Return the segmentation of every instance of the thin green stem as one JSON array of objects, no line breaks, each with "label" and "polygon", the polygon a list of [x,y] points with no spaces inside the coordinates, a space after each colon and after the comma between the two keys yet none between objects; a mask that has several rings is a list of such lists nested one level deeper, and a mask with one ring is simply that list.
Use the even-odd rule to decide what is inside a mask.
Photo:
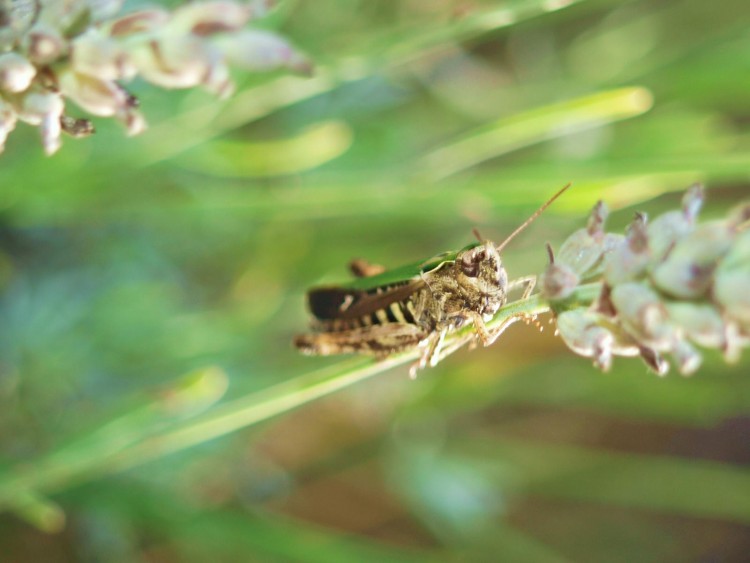
[{"label": "thin green stem", "polygon": [[[177,421],[165,429],[155,432],[145,431],[141,437],[113,447],[112,437],[105,434],[96,439],[96,430],[86,439],[51,453],[39,460],[6,470],[0,476],[0,506],[26,512],[29,498],[39,499],[39,495],[53,493],[80,482],[106,474],[120,471],[211,440],[276,416],[398,366],[415,361],[421,352],[417,349],[379,361],[368,358],[350,359],[234,400],[190,419]],[[498,326],[510,318],[522,316],[531,317],[549,311],[550,305],[536,294],[527,299],[510,303],[503,307],[488,325],[489,329]],[[578,287],[574,299],[582,304],[590,303],[599,292],[599,283]],[[470,326],[450,336],[445,344],[468,336],[472,330]]]}]

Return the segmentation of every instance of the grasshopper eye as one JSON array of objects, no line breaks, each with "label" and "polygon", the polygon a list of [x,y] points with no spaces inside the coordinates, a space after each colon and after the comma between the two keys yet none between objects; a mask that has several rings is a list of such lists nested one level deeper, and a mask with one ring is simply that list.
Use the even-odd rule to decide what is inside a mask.
[{"label": "grasshopper eye", "polygon": [[476,253],[468,253],[462,257],[459,263],[462,271],[467,277],[477,277],[479,273],[479,262],[484,259],[485,253],[482,251]]}]

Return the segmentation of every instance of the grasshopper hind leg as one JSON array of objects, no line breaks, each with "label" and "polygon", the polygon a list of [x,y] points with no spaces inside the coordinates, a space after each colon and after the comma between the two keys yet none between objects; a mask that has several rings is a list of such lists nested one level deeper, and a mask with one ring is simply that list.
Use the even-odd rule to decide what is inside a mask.
[{"label": "grasshopper hind leg", "polygon": [[416,348],[427,336],[424,330],[414,324],[400,323],[387,323],[380,325],[374,325],[333,332],[316,332],[299,335],[295,337],[294,344],[301,352],[310,355],[332,355],[352,353],[369,354],[383,359],[393,354]]}]

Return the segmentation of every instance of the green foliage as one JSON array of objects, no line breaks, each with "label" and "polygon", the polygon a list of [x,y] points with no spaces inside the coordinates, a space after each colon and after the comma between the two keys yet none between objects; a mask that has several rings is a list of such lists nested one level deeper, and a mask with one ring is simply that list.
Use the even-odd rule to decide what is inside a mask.
[{"label": "green foliage", "polygon": [[12,561],[237,561],[511,560],[516,561],[740,561],[747,552],[748,488],[746,441],[750,403],[747,357],[733,367],[712,356],[692,378],[656,378],[635,361],[619,360],[607,375],[570,354],[550,332],[514,325],[492,348],[461,351],[411,382],[403,365],[297,356],[289,341],[306,327],[303,293],[310,285],[344,280],[349,259],[359,257],[390,266],[419,262],[472,241],[471,228],[499,241],[568,180],[575,186],[507,249],[504,258],[510,277],[540,272],[547,260],[544,241],[559,243],[582,224],[592,204],[601,197],[612,207],[611,231],[628,224],[635,209],[656,213],[677,206],[679,192],[696,180],[709,186],[704,216],[718,216],[747,196],[750,165],[747,94],[750,13],[742,0],[710,5],[696,0],[473,3],[410,0],[369,2],[285,2],[264,20],[319,63],[312,79],[278,74],[236,78],[243,87],[223,103],[204,93],[168,93],[133,83],[152,129],[131,140],[105,121],[92,138],[68,142],[50,159],[41,154],[34,129],[19,125],[0,157],[0,498],[0,552]]}]

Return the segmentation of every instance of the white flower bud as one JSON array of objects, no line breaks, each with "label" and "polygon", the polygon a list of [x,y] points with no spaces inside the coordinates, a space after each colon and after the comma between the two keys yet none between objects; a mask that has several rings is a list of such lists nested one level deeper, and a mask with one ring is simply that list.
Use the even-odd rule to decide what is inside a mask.
[{"label": "white flower bud", "polygon": [[217,0],[205,2],[196,2],[185,4],[175,11],[169,24],[169,29],[181,33],[191,33],[201,36],[211,35],[219,32],[234,31],[241,29],[249,20],[251,15],[250,6],[230,1]]},{"label": "white flower bud", "polygon": [[223,60],[217,58],[209,68],[206,76],[204,79],[204,85],[207,90],[222,99],[226,99],[234,93],[235,85],[231,78],[229,68]]},{"label": "white flower bud", "polygon": [[690,343],[684,340],[678,340],[673,347],[671,354],[677,364],[678,369],[682,375],[691,375],[699,368],[702,363],[702,356]]},{"label": "white flower bud", "polygon": [[40,131],[45,152],[49,155],[57,151],[60,146],[60,135],[61,131],[60,120],[64,107],[63,97],[59,93],[47,92],[30,92],[23,97],[19,118],[30,124],[40,126]]},{"label": "white flower bud", "polygon": [[29,59],[34,63],[38,65],[45,65],[53,62],[63,55],[67,48],[65,39],[56,28],[41,22],[37,22],[24,36],[23,46]]},{"label": "white flower bud", "polygon": [[43,119],[40,125],[40,132],[42,139],[42,144],[46,155],[53,155],[61,146],[61,129],[60,115],[47,114]]},{"label": "white flower bud", "polygon": [[0,99],[0,153],[4,151],[5,142],[9,133],[15,128],[17,121],[17,117],[16,113],[10,104]]},{"label": "white flower bud", "polygon": [[13,93],[21,92],[28,89],[36,74],[36,69],[25,57],[13,52],[0,54],[0,89]]},{"label": "white flower bud", "polygon": [[656,218],[648,227],[648,234],[653,256],[653,261],[658,264],[664,260],[677,241],[691,232],[694,226],[687,221],[682,211],[670,211]]},{"label": "white flower bud", "polygon": [[64,102],[61,94],[45,91],[33,91],[23,95],[20,106],[19,117],[22,121],[36,126],[41,125],[44,118],[48,115],[54,115],[61,116],[64,108]]},{"label": "white flower bud", "polygon": [[125,107],[118,112],[116,116],[123,124],[125,126],[128,136],[134,136],[140,134],[147,129],[147,123],[144,117],[136,108],[130,107]]},{"label": "white flower bud", "polygon": [[657,375],[662,376],[666,375],[669,370],[669,363],[665,360],[652,348],[645,346],[641,346],[639,350],[642,359]]},{"label": "white flower bud", "polygon": [[601,200],[599,200],[592,209],[588,220],[586,229],[592,237],[600,237],[604,236],[604,228],[609,211],[605,203]]},{"label": "white flower bud", "polygon": [[600,259],[604,251],[604,236],[593,236],[585,229],[579,229],[566,239],[556,256],[556,261],[567,266],[574,272],[583,278],[595,266]]},{"label": "white flower bud", "polygon": [[560,336],[568,347],[577,354],[586,357],[593,358],[596,366],[604,371],[609,371],[612,361],[612,349],[614,337],[609,331],[599,326],[593,313],[581,310],[571,310],[558,315],[557,324]]},{"label": "white flower bud", "polygon": [[672,250],[664,261],[652,269],[651,277],[655,285],[664,292],[678,298],[693,299],[705,296],[712,282],[714,271],[721,257],[728,252],[731,247],[734,234],[725,222],[714,222],[701,225],[688,235],[676,242]]},{"label": "white flower bud", "polygon": [[682,200],[682,210],[668,212],[658,217],[649,224],[647,231],[653,262],[658,263],[664,260],[677,241],[688,235],[695,228],[695,221],[702,205],[704,198],[703,187],[699,184],[695,184],[689,188]]},{"label": "white flower bud", "polygon": [[39,13],[39,7],[36,0],[2,0],[0,3],[0,18],[2,21],[0,25],[0,52],[8,51],[16,47],[19,39],[30,27],[38,17]]},{"label": "white flower bud", "polygon": [[221,54],[204,40],[196,36],[190,35],[169,35],[158,42],[154,41],[132,52],[134,63],[144,79],[152,83],[165,88],[186,88],[206,83],[211,76],[212,70],[221,63]]},{"label": "white flower bud", "polygon": [[103,80],[131,79],[135,74],[136,70],[129,60],[127,52],[115,41],[94,28],[90,28],[87,32],[76,38],[72,43],[71,62],[73,69],[77,72],[93,76]]},{"label": "white flower bud", "polygon": [[545,271],[540,277],[541,292],[547,299],[554,300],[561,300],[569,297],[580,283],[580,279],[576,273],[571,270],[567,265],[556,262],[548,265]]},{"label": "white flower bud", "polygon": [[625,238],[618,241],[613,241],[614,247],[604,255],[604,276],[609,285],[613,286],[637,279],[645,272],[651,257],[648,243],[647,224],[647,217],[643,214],[636,214],[635,218],[629,227]]},{"label": "white flower bud", "polygon": [[725,324],[716,308],[712,305],[688,302],[670,302],[665,304],[669,315],[673,322],[680,327],[691,340],[703,347],[720,349],[726,346],[726,329]]},{"label": "white flower bud", "polygon": [[683,213],[687,221],[694,224],[699,214],[705,199],[705,190],[702,184],[696,183],[689,187],[682,199],[682,207]]},{"label": "white flower bud", "polygon": [[258,71],[265,71],[280,68],[287,68],[308,75],[312,69],[310,61],[299,53],[282,38],[270,32],[262,30],[245,30],[240,32],[216,38],[215,42],[230,62],[245,70]]},{"label": "white flower bud", "polygon": [[676,341],[680,339],[680,333],[671,322],[666,308],[659,298],[655,291],[643,283],[634,282],[615,285],[611,291],[610,299],[617,311],[620,324],[640,343],[659,351],[668,351],[672,349]]},{"label": "white flower bud", "polygon": [[567,238],[561,247],[557,256],[553,256],[552,249],[548,245],[548,251],[550,255],[550,263],[541,278],[541,286],[543,294],[550,299],[557,300],[564,299],[572,293],[582,280],[596,274],[597,267],[600,263],[602,256],[607,249],[607,236],[603,229],[608,212],[603,202],[599,201],[592,210],[586,228],[577,230]]},{"label": "white flower bud", "polygon": [[639,348],[634,340],[627,335],[616,325],[602,315],[588,310],[574,309],[560,314],[557,319],[557,326],[561,337],[570,349],[581,356],[593,358],[596,366],[604,371],[608,370],[611,366],[613,355],[628,356],[635,356],[639,354]]},{"label": "white flower bud", "polygon": [[727,322],[727,343],[723,350],[726,361],[730,363],[737,362],[740,358],[742,349],[750,345],[750,326],[746,326],[744,329],[735,322]]},{"label": "white flower bud", "polygon": [[128,135],[136,135],[146,130],[146,123],[142,115],[137,109],[138,104],[137,100],[117,83],[113,81],[100,80],[97,78],[68,70],[60,73],[58,78],[61,92],[85,110],[95,115],[107,117],[114,117],[125,125]]},{"label": "white flower bud", "polygon": [[730,271],[726,271],[716,276],[713,292],[715,300],[723,307],[727,315],[733,319],[740,322],[744,328],[750,332],[750,264],[744,269],[739,269]]},{"label": "white flower bud", "polygon": [[604,239],[603,245],[604,251],[603,258],[621,245],[627,243],[627,239],[624,235],[615,233],[606,233]]},{"label": "white flower bud", "polygon": [[95,77],[78,73],[71,70],[59,72],[58,79],[61,92],[72,100],[83,109],[95,115],[102,116],[115,116],[128,102],[128,95],[119,85],[112,81],[102,80]]},{"label": "white flower bud", "polygon": [[170,15],[168,11],[160,9],[151,9],[147,10],[142,10],[128,14],[117,19],[110,23],[106,30],[108,35],[115,38],[124,37],[131,35],[150,32],[163,26],[170,20]]}]

